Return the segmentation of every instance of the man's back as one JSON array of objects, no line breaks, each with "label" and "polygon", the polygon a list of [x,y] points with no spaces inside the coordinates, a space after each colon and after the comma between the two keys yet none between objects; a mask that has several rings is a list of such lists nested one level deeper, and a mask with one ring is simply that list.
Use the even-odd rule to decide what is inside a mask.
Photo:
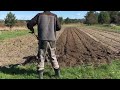
[{"label": "man's back", "polygon": [[45,11],[45,12],[37,14],[31,21],[31,22],[28,23],[28,27],[32,28],[32,25],[33,27],[36,23],[38,26],[38,34],[39,40],[46,40],[55,41],[56,39],[56,31],[60,30],[61,28],[61,26],[57,18],[57,15],[54,14],[49,11]]},{"label": "man's back", "polygon": [[40,40],[48,40],[55,41],[56,39],[56,32],[55,31],[56,27],[55,29],[56,23],[56,18],[57,20],[56,16],[57,15],[55,15],[50,12],[43,12],[45,13],[41,13],[39,16],[38,23],[38,33],[40,37],[39,36]]}]

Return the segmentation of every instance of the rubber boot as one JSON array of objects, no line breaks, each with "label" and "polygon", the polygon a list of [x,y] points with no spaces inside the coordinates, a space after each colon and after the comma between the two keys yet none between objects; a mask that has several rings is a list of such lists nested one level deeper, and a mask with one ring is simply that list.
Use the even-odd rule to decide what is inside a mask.
[{"label": "rubber boot", "polygon": [[40,70],[39,72],[38,70],[39,78],[39,79],[43,79],[43,76],[44,70]]},{"label": "rubber boot", "polygon": [[55,69],[54,67],[55,75],[55,76],[60,77],[60,69]]}]

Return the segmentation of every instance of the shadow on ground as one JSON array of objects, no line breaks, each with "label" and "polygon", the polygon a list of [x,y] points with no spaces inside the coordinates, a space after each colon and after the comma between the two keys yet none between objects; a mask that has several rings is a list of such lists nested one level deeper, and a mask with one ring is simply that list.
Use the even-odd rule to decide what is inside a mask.
[{"label": "shadow on ground", "polygon": [[[0,68],[0,72],[6,74],[17,75],[15,74],[20,75],[25,75],[38,74],[37,69],[35,70],[31,69],[33,68],[29,69],[26,69],[18,67],[19,66],[24,66],[28,64],[29,65],[31,63],[36,63],[37,61],[37,60],[36,56],[26,56],[28,57],[23,57],[24,60],[25,58],[25,62],[18,64],[13,64],[1,67]],[[46,76],[50,78],[51,78],[51,75],[49,71],[45,71],[44,74]],[[36,65],[36,67],[37,67],[37,66]]]},{"label": "shadow on ground", "polygon": [[29,75],[35,73],[36,73],[36,71],[31,69],[23,69],[18,67],[19,65],[22,66],[26,66],[24,65],[32,63],[36,60],[36,56],[29,56],[27,57],[23,57],[24,60],[25,58],[25,62],[18,64],[13,64],[1,67],[0,68],[0,72],[2,72],[8,74],[25,74]]},{"label": "shadow on ground", "polygon": [[37,57],[35,56],[26,56],[28,57],[23,57],[24,60],[25,58],[25,62],[22,63],[22,65],[27,65],[25,64],[33,63],[37,62]]},{"label": "shadow on ground", "polygon": [[22,75],[27,74],[28,75],[35,74],[37,72],[35,70],[29,69],[30,70],[26,69],[28,70],[24,69],[23,69],[15,67],[9,67],[11,68],[5,67],[1,67],[0,69],[0,73],[1,72],[5,74],[18,74]]}]

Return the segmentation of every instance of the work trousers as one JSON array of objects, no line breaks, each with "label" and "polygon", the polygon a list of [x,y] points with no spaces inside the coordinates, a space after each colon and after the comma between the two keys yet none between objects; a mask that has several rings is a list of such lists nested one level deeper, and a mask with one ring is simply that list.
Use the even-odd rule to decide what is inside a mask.
[{"label": "work trousers", "polygon": [[38,71],[39,71],[44,69],[44,65],[46,57],[47,55],[49,58],[49,62],[50,60],[51,64],[54,69],[58,69],[59,67],[59,66],[56,55],[56,41],[48,41],[43,40],[39,41],[38,47],[39,45],[38,50]]}]

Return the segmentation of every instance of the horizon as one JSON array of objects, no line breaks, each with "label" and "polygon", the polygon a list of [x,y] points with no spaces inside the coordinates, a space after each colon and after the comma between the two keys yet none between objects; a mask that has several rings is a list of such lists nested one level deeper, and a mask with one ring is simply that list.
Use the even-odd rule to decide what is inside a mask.
[{"label": "horizon", "polygon": [[[33,18],[36,14],[43,12],[44,11],[0,11],[0,20],[4,20],[5,16],[6,18],[7,13],[12,12],[14,15],[15,13],[16,19],[21,20],[29,20]],[[50,12],[54,13],[59,17],[63,17],[63,19],[66,19],[67,17],[71,19],[84,19],[85,14],[86,16],[87,11],[52,11]]]}]

